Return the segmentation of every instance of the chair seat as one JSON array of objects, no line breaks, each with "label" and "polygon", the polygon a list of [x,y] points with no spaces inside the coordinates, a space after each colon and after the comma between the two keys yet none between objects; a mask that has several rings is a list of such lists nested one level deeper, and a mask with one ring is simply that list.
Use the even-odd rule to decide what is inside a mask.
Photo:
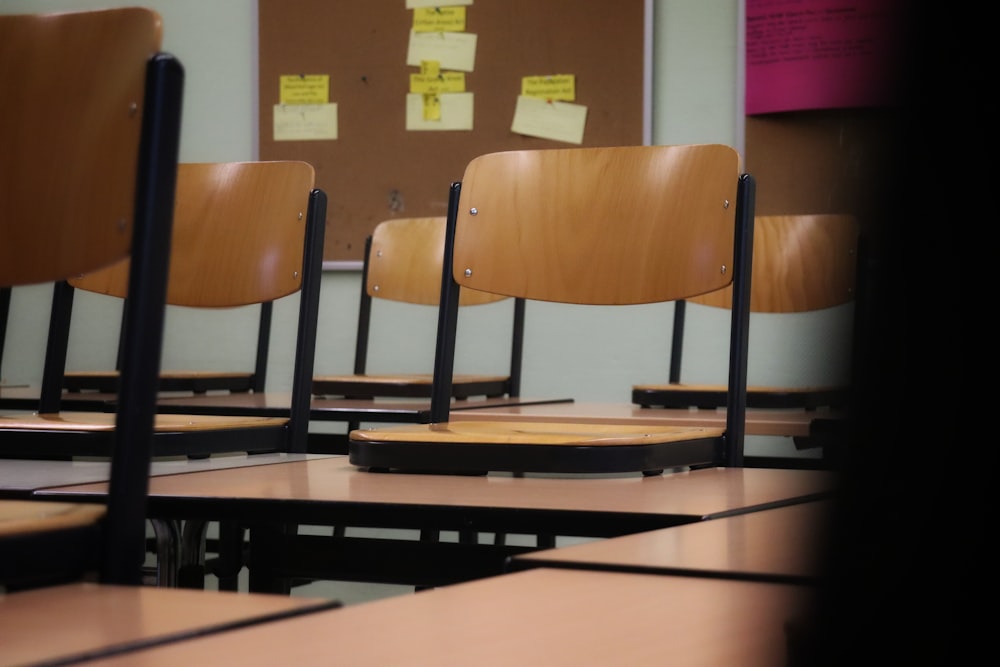
[{"label": "chair seat", "polygon": [[[159,390],[164,391],[189,391],[195,393],[204,393],[208,391],[248,392],[252,387],[254,376],[249,372],[228,372],[188,370],[174,370],[160,372]],[[64,374],[63,387],[70,392],[95,391],[105,393],[114,393],[118,391],[119,372],[112,370],[107,371],[73,371]]]},{"label": "chair seat", "polygon": [[43,502],[32,500],[1,500],[0,505],[0,535],[7,537],[92,525],[106,514],[105,505],[50,502]]},{"label": "chair seat", "polygon": [[[385,396],[427,398],[431,396],[433,374],[413,374],[363,375],[327,375],[313,377],[312,390],[314,395],[339,396],[356,399],[368,399]],[[484,396],[488,397],[503,396],[507,393],[510,380],[509,376],[458,374],[454,376],[452,392],[453,398],[462,399],[474,396]]]},{"label": "chair seat", "polygon": [[4,500],[0,501],[0,570],[4,575],[4,585],[9,593],[26,588],[79,579],[89,574],[94,575],[99,564],[99,547],[101,531],[106,527],[107,505],[100,503],[69,503],[40,500]]},{"label": "chair seat", "polygon": [[[632,391],[632,402],[643,407],[678,408],[692,407],[703,408],[720,408],[726,405],[726,387],[722,385],[677,383],[663,384],[635,385]],[[845,407],[851,394],[845,387],[783,387],[747,386],[747,408],[792,408],[815,409],[821,407]]]},{"label": "chair seat", "polygon": [[[155,417],[152,455],[158,457],[176,456],[205,457],[217,453],[240,451],[255,452],[280,451],[287,448],[289,418],[229,415],[158,414]],[[111,454],[115,429],[115,413],[94,411],[65,411],[57,413],[28,413],[0,415],[0,429],[5,434],[0,441],[0,456],[8,458],[48,458],[63,459],[81,456],[107,457]]]},{"label": "chair seat", "polygon": [[[81,430],[114,432],[116,416],[112,413],[94,412],[64,412],[49,414],[36,413],[0,415],[0,429],[22,429],[81,431]],[[155,432],[177,432],[208,431],[228,428],[279,427],[286,425],[288,418],[279,417],[232,416],[173,414],[157,414],[155,418]]]},{"label": "chair seat", "polygon": [[694,437],[720,437],[725,432],[722,427],[671,426],[564,422],[504,421],[463,421],[432,424],[404,424],[367,431],[363,429],[351,431],[351,441],[387,442],[501,443],[506,444],[594,447],[628,446],[674,442]]},{"label": "chair seat", "polygon": [[356,465],[372,468],[479,473],[490,471],[530,472],[642,472],[655,475],[666,468],[711,462],[716,455],[715,446],[726,430],[722,427],[662,426],[555,422],[479,421],[463,421],[426,424],[401,424],[371,430],[357,429],[350,432],[350,461]]}]

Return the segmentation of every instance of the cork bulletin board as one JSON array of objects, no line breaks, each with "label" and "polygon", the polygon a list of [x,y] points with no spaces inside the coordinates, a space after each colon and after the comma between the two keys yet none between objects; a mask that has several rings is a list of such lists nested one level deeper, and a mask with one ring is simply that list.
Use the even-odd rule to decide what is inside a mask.
[{"label": "cork bulletin board", "polygon": [[[474,68],[465,73],[465,90],[473,94],[472,128],[425,131],[407,130],[406,96],[410,89],[410,76],[421,69],[406,62],[414,15],[405,0],[258,0],[259,74],[259,159],[301,159],[315,165],[318,185],[329,197],[324,257],[328,267],[360,265],[366,236],[385,218],[445,215],[450,184],[462,177],[466,164],[479,154],[503,150],[644,144],[649,142],[649,0],[474,0],[465,10],[465,32],[475,36]],[[581,142],[569,142],[512,132],[512,121],[524,77],[574,75],[576,104],[587,108]],[[328,75],[329,102],[336,104],[336,139],[275,139],[275,107],[281,100],[281,76]]]}]

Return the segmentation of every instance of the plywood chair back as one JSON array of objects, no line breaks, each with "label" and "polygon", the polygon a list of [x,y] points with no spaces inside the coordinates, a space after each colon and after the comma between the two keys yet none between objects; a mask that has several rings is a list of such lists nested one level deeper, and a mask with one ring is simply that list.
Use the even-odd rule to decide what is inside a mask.
[{"label": "plywood chair back", "polygon": [[[315,187],[314,167],[302,161],[244,162],[184,164],[178,171],[186,187],[178,192],[166,299],[169,305],[224,309],[263,303],[300,293],[289,417],[258,416],[248,409],[245,415],[158,414],[153,451],[156,456],[203,456],[221,452],[305,451],[318,310],[326,195]],[[108,416],[100,413],[67,413],[62,406],[62,389],[74,290],[83,289],[125,299],[132,292],[126,278],[132,264],[126,260],[97,271],[80,273],[56,284],[39,409],[41,415],[52,415],[82,431],[100,429]],[[23,436],[0,445],[0,454],[33,451],[36,456],[106,456],[106,442],[99,438],[54,438],[47,434],[35,434],[26,416],[18,425],[25,429]]]},{"label": "plywood chair back", "polygon": [[6,339],[12,291],[8,285],[7,287],[0,287],[0,386],[6,384],[2,371],[3,365],[2,365]]},{"label": "plywood chair back", "polygon": [[[753,283],[750,308],[752,313],[806,313],[853,303],[856,291],[860,229],[857,217],[845,214],[762,215],[756,218],[753,257]],[[669,383],[634,385],[632,392],[633,402],[644,406],[677,408],[686,407],[715,408],[725,406],[726,386],[718,384],[691,384],[680,381],[686,311],[686,301],[679,301],[675,307]],[[749,385],[747,397],[747,406],[757,408],[816,408],[824,406],[843,407],[849,399],[849,388],[845,386],[816,386],[796,387]],[[690,298],[688,302],[720,308],[730,308],[732,301],[731,287]]]},{"label": "plywood chair back", "polygon": [[[107,505],[85,506],[37,501],[0,501],[0,585],[10,590],[77,578],[94,571],[105,583],[140,584],[145,553],[145,504],[164,316],[184,72],[178,60],[160,52],[162,24],[158,13],[141,7],[49,14],[0,15],[0,87],[5,93],[0,109],[0,287],[47,283],[111,265],[127,256],[141,257],[129,275],[130,302],[122,361],[122,397],[106,426],[111,442],[111,476]],[[16,440],[20,427],[1,419],[0,443]],[[51,431],[69,428],[56,417],[38,418]]]},{"label": "plywood chair back", "polygon": [[[229,371],[207,370],[162,370],[160,390],[204,392],[209,390],[264,391],[273,301],[297,290],[302,249],[301,239],[284,233],[281,222],[293,211],[301,213],[303,190],[293,171],[269,169],[236,162],[232,163],[183,163],[179,166],[175,223],[175,245],[183,250],[173,256],[168,296],[169,305],[192,308],[221,310],[253,305],[261,309],[253,370]],[[125,299],[127,266],[74,277],[68,282],[76,288]],[[115,392],[117,379],[116,371],[68,371],[64,385],[72,391],[89,390]],[[220,321],[229,313],[221,313]]]},{"label": "plywood chair back", "polygon": [[[366,242],[353,374],[315,376],[313,382],[313,393],[320,395],[354,398],[395,397],[431,397],[433,373],[371,374],[367,372],[368,350],[372,302],[380,299],[437,308],[440,302],[442,266],[445,240],[446,217],[398,218],[380,222]],[[511,337],[510,370],[509,375],[457,374],[452,378],[453,396],[459,400],[479,396],[495,397],[519,395],[521,355],[524,321],[524,299],[515,299]],[[466,306],[486,304],[509,299],[505,296],[465,289],[461,295],[460,305]],[[428,355],[428,369],[433,358]]]},{"label": "plywood chair back", "polygon": [[[744,428],[747,336],[753,220],[753,179],[740,171],[737,151],[720,144],[557,149],[495,153],[474,158],[450,192],[431,422],[351,431],[349,438],[350,461],[369,469],[542,472],[656,472],[675,467],[741,463]],[[464,288],[520,298],[570,304],[611,306],[674,301],[717,290],[734,284],[727,424],[724,428],[657,427],[531,422],[449,422],[458,303]]]}]

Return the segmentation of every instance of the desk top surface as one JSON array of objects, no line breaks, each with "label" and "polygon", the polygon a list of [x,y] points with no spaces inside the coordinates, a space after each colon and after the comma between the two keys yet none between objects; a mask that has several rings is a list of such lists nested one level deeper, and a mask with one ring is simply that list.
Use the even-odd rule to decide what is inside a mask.
[{"label": "desk top surface", "polygon": [[144,666],[201,664],[207,656],[223,656],[242,667],[316,664],[476,666],[543,665],[550,667],[590,665],[641,665],[770,667],[787,663],[785,622],[798,618],[807,603],[806,588],[789,585],[615,573],[536,569],[360,604],[154,648],[94,664]]},{"label": "desk top surface", "polygon": [[[23,410],[32,411],[37,410],[40,398],[40,390],[39,386],[22,385],[0,386],[0,409],[11,410]],[[99,411],[103,411],[115,395],[92,392],[80,393],[64,392],[63,399],[66,409],[79,409]]]},{"label": "desk top surface", "polygon": [[[723,409],[681,409],[645,408],[629,403],[597,403],[566,402],[546,404],[490,407],[452,413],[451,420],[491,420],[506,419],[532,421],[559,419],[583,422],[643,424],[652,425],[675,424],[693,426],[724,426],[727,412]],[[746,411],[746,435],[809,436],[811,422],[819,417],[836,417],[836,413],[830,410],[776,409],[753,408]]]},{"label": "desk top surface", "polygon": [[[305,510],[307,505],[352,504],[387,505],[402,507],[493,508],[670,515],[699,519],[718,514],[810,499],[834,491],[835,475],[826,471],[749,468],[713,468],[654,476],[535,476],[515,477],[503,474],[480,476],[364,472],[342,455],[311,460],[245,468],[160,476],[150,479],[150,502],[162,508],[171,501],[230,504],[236,501],[263,501],[280,500],[290,514]],[[41,490],[40,495],[67,497],[104,496],[107,484],[89,484]]]},{"label": "desk top surface", "polygon": [[[724,409],[684,409],[644,408],[631,403],[610,403],[577,402],[570,398],[501,397],[455,401],[449,418],[457,420],[482,420],[513,419],[531,421],[558,419],[597,423],[676,424],[695,426],[724,426],[726,413]],[[310,418],[321,421],[415,422],[429,419],[431,401],[423,399],[354,399],[313,397]],[[166,394],[158,402],[162,412],[188,412],[199,414],[215,412],[287,416],[291,400],[289,392],[264,392],[260,393],[211,393],[197,396]],[[839,412],[824,408],[816,410],[748,408],[746,421],[747,435],[810,436],[810,424],[817,418],[838,418]],[[31,409],[37,404],[37,388],[14,387],[0,391],[0,407]],[[115,395],[87,392],[75,396],[67,393],[65,400],[78,409],[111,409]]]},{"label": "desk top surface", "polygon": [[[431,402],[427,399],[386,398],[362,399],[332,398],[317,396],[311,400],[311,418],[318,420],[341,421],[357,419],[375,421],[382,419],[389,421],[422,421],[429,418]],[[165,396],[159,400],[160,411],[198,413],[217,410],[245,412],[256,414],[286,415],[292,400],[289,392],[264,392],[260,393],[213,393],[196,396]],[[496,408],[518,405],[572,402],[570,398],[557,398],[499,397],[455,401],[452,409],[456,412],[475,409]]]},{"label": "desk top surface", "polygon": [[[110,465],[108,461],[90,460],[40,460],[0,459],[0,497],[16,497],[25,496],[38,489],[68,485],[76,485],[97,482],[106,482],[110,477]],[[151,466],[151,476],[169,475],[208,470],[255,466],[312,459],[325,458],[324,455],[273,453],[250,455],[241,453],[230,455],[218,455],[203,459],[183,459],[155,460]]]},{"label": "desk top surface", "polygon": [[559,548],[530,552],[512,557],[513,569],[551,566],[602,569],[648,573],[738,578],[791,583],[815,582],[819,574],[818,543],[828,523],[832,500],[819,500],[618,537]]},{"label": "desk top surface", "polygon": [[[196,395],[185,392],[162,392],[158,402],[162,412],[188,412],[199,414],[221,409],[226,412],[287,416],[291,403],[291,392],[242,392],[232,393],[219,391]],[[338,421],[352,419],[356,416],[386,417],[388,421],[414,421],[428,418],[430,411],[430,399],[398,398],[352,399],[333,397],[313,396],[311,404],[312,419]],[[574,399],[566,397],[496,397],[492,398],[476,398],[454,401],[452,408],[456,412],[465,410],[535,404],[568,403]],[[26,385],[0,387],[0,408],[20,410],[34,410],[38,404],[39,388]],[[65,405],[78,409],[111,411],[117,397],[115,393],[87,392],[63,392],[62,399]]]},{"label": "desk top surface", "polygon": [[[0,663],[15,665],[33,664],[119,651],[128,646],[181,640],[190,637],[223,630],[235,624],[257,623],[328,608],[336,604],[333,600],[259,594],[255,595],[142,586],[112,586],[81,583],[0,595]],[[123,664],[130,663],[130,654],[122,656]]]}]

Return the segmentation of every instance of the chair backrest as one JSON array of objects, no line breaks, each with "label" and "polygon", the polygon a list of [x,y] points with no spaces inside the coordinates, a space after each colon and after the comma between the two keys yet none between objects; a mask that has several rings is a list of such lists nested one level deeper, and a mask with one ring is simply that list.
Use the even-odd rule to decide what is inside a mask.
[{"label": "chair backrest", "polygon": [[[396,218],[380,222],[366,242],[355,356],[354,374],[366,374],[372,299],[382,299],[418,305],[439,306],[441,297],[441,282],[447,217]],[[510,379],[510,396],[518,395],[520,382],[521,352],[524,323],[524,299],[516,299],[514,305]],[[461,292],[460,306],[484,305],[508,299],[507,296],[467,289]]]},{"label": "chair backrest", "polygon": [[[175,252],[171,261],[171,279],[168,289],[168,304],[202,309],[225,308],[259,304],[254,370],[247,378],[219,380],[224,385],[247,382],[240,390],[264,391],[268,359],[273,308],[273,299],[287,295],[294,282],[290,278],[301,255],[300,241],[275,222],[292,210],[301,213],[302,194],[313,187],[301,189],[304,182],[293,169],[259,167],[252,163],[183,163],[179,166],[175,212]],[[79,289],[124,298],[127,292],[127,266],[117,267],[72,278],[67,282]],[[161,388],[171,389],[171,383],[186,386],[184,379],[161,379]],[[202,372],[190,382],[204,385],[210,381]],[[87,384],[88,380],[75,375],[68,384]],[[90,381],[113,385],[114,377]]]},{"label": "chair backrest", "polygon": [[[300,312],[293,377],[293,409],[308,411],[309,384],[313,365],[326,205],[325,193],[315,188],[315,171],[311,164],[300,161],[254,161],[218,163],[182,163],[179,167],[167,304],[202,308],[228,308],[258,304],[265,305],[300,291]],[[105,269],[74,277],[66,281],[74,288],[124,298],[128,295],[128,259]],[[305,398],[301,397],[303,375],[305,379]]]},{"label": "chair backrest", "polygon": [[744,425],[751,255],[753,239],[753,179],[739,171],[740,157],[734,149],[720,145],[683,145],[556,149],[501,152],[480,156],[469,162],[462,181],[451,186],[434,391],[431,422],[447,421],[460,288],[468,288],[520,298],[575,304],[618,305],[676,301],[733,285],[728,433],[741,457]]},{"label": "chair backrest", "polygon": [[0,287],[0,385],[4,384],[4,377],[2,373],[3,365],[3,356],[4,354],[12,291],[10,286]]},{"label": "chair backrest", "polygon": [[[307,199],[315,180],[314,169],[309,163],[297,161],[182,163],[178,168],[172,252],[167,297],[167,304],[200,308],[228,308],[262,303],[290,295],[300,289]],[[113,267],[71,278],[69,282],[76,288],[123,298],[127,296],[128,260]]]},{"label": "chair backrest", "polygon": [[[846,214],[756,215],[754,231],[753,274],[750,308],[753,313],[802,313],[821,310],[851,303],[855,298],[858,275],[858,257],[861,230],[857,217]],[[684,300],[675,305],[669,378],[671,383],[680,382],[686,312]],[[689,298],[688,302],[728,309],[732,302],[732,289],[728,288]]]},{"label": "chair backrest", "polygon": [[[855,216],[845,214],[757,215],[755,221],[753,257],[753,279],[750,304],[751,312],[768,313],[796,313],[820,310],[850,303],[855,297],[860,226]],[[689,302],[725,308],[731,306],[731,288],[689,298]]]},{"label": "chair backrest", "polygon": [[178,60],[160,52],[162,23],[157,12],[139,7],[91,11],[27,15],[0,15],[0,88],[4,93],[0,120],[0,287],[56,281],[106,266],[129,256],[137,258],[129,277],[130,304],[126,312],[128,334],[123,357],[121,399],[118,404],[106,522],[101,539],[101,579],[113,583],[140,584],[145,553],[145,505],[163,325],[179,140],[184,72]]},{"label": "chair backrest", "polygon": [[[398,218],[380,222],[374,229],[366,256],[367,271],[364,288],[369,297],[385,299],[408,303],[437,306],[440,302],[441,290],[441,275],[445,238],[446,216],[416,218]],[[472,305],[496,302],[509,297],[489,293],[466,290],[462,292],[460,305]]]}]

